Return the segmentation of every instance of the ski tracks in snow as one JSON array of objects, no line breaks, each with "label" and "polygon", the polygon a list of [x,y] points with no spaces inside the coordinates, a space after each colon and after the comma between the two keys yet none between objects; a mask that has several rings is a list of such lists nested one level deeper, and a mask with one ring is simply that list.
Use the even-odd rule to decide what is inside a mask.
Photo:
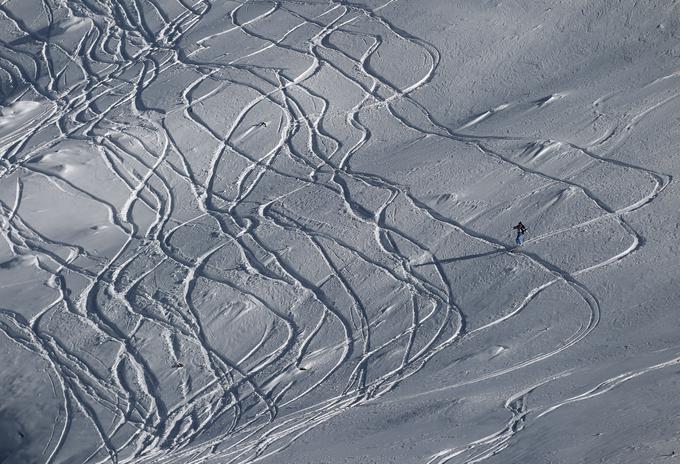
[{"label": "ski tracks in snow", "polygon": [[[399,29],[379,13],[395,0],[368,8],[347,2],[178,2],[171,7],[156,1],[100,2],[56,2],[40,1],[46,24],[42,30],[31,29],[20,11],[0,4],[3,27],[11,32],[0,41],[4,99],[13,112],[0,123],[2,235],[12,260],[33,266],[52,291],[41,307],[2,308],[0,331],[47,365],[60,405],[56,425],[37,459],[59,463],[73,454],[73,462],[258,462],[288,447],[308,431],[359,404],[385,395],[442,351],[514,318],[543,292],[561,283],[582,302],[583,324],[553,350],[534,355],[514,365],[455,383],[451,388],[501,376],[549,358],[575,345],[595,329],[600,317],[599,299],[577,277],[630,256],[644,241],[624,217],[652,201],[671,182],[669,177],[569,143],[466,135],[442,125],[410,94],[431,82],[441,57],[436,47]],[[578,191],[602,214],[532,238],[518,251],[462,220],[446,216],[394,180],[352,169],[352,157],[360,155],[374,135],[363,115],[378,111],[412,133],[477,148],[480,155],[546,183]],[[537,270],[546,279],[500,316],[475,328],[468,328],[458,292],[426,237],[419,236],[413,223],[424,223],[444,236],[453,234]],[[656,185],[642,197],[615,209],[580,181],[578,174],[562,177],[493,144],[508,142],[536,148],[533,157],[556,144],[578,152],[582,171],[594,164],[617,166],[648,176]],[[607,220],[616,221],[631,238],[630,247],[600,262],[569,270],[531,250],[531,244]],[[601,395],[627,380],[670,364],[663,363],[606,381],[587,392],[538,412],[527,407],[528,397],[540,384],[511,397],[504,406],[513,416],[501,431],[460,448],[435,454],[429,462],[442,463],[465,454],[465,462],[478,462],[503,450],[526,425],[527,414],[539,417],[566,405]],[[74,237],[31,214],[25,202],[39,195],[79,201],[63,215],[91,215],[98,223],[76,220],[70,229],[90,231]],[[417,54],[420,66],[410,80],[380,73],[380,51],[390,47]],[[414,268],[414,256],[433,256],[429,275]],[[78,432],[93,439],[88,443],[72,443]]]}]

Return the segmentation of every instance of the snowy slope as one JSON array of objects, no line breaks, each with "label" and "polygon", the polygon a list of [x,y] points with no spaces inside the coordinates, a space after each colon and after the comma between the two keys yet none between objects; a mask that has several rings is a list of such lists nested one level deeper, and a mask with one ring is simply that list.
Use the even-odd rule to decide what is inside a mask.
[{"label": "snowy slope", "polygon": [[[0,361],[0,463],[617,463],[674,462],[680,450],[678,263],[680,231],[678,211],[680,76],[680,5],[656,0],[542,2],[461,0],[261,1],[157,0],[8,0],[0,2]],[[515,249],[512,227],[521,219],[529,229],[524,247]]]}]

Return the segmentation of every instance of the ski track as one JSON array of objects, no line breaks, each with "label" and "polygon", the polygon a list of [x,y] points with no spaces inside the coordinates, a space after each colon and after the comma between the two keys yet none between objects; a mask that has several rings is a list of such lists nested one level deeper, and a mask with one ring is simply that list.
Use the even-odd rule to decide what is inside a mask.
[{"label": "ski track", "polygon": [[[220,4],[208,1],[179,2],[175,12],[166,12],[159,1],[83,2],[41,1],[50,28],[56,27],[55,10],[83,20],[88,30],[71,49],[31,29],[5,5],[0,4],[0,15],[24,41],[0,42],[0,69],[8,77],[6,105],[31,98],[43,106],[30,120],[30,130],[15,131],[1,137],[0,179],[17,187],[13,205],[0,202],[2,237],[16,257],[37,257],[37,267],[51,277],[58,296],[28,321],[19,311],[0,310],[0,330],[14,342],[45,361],[62,407],[42,455],[46,463],[59,462],[75,418],[87,424],[93,438],[81,463],[259,462],[290,446],[304,434],[351,408],[389,393],[439,353],[515,317],[540,294],[561,282],[582,302],[582,326],[551,351],[539,353],[506,368],[452,383],[446,390],[504,375],[550,358],[580,342],[596,328],[600,318],[599,299],[578,277],[626,258],[644,245],[644,238],[626,222],[626,215],[652,202],[672,180],[669,176],[613,159],[613,152],[641,119],[677,96],[664,99],[631,118],[627,127],[592,146],[579,146],[568,141],[546,141],[459,133],[504,109],[490,110],[457,130],[442,125],[409,94],[431,82],[441,57],[436,47],[397,28],[379,13],[397,0],[370,9],[348,2],[330,1],[322,13],[303,2],[270,2],[264,10],[244,21],[238,19],[253,3],[234,3],[225,28],[199,39],[188,52],[181,44]],[[439,212],[401,186],[377,175],[353,171],[351,161],[373,136],[359,116],[379,109],[408,131],[476,147],[481,155],[527,175],[582,192],[602,213],[596,217],[533,237],[519,250]],[[540,271],[547,279],[497,319],[471,330],[442,265],[427,243],[390,223],[386,214],[400,202],[444,229]],[[125,240],[109,257],[47,237],[22,215],[23,178],[46,177],[56,188],[105,208],[111,225]],[[545,149],[557,143],[574,149],[594,163],[623,167],[647,175],[656,185],[646,196],[615,210],[573,176],[554,177],[492,147],[493,142],[506,140]],[[461,462],[476,463],[502,451],[528,423],[562,407],[602,395],[626,381],[679,362],[677,358],[608,379],[588,391],[538,411],[527,407],[530,392],[562,377],[558,375],[509,397],[504,406],[512,416],[502,430],[461,447],[435,453],[427,463]],[[208,283],[268,313],[280,345],[272,347],[265,335],[239,359],[219,349],[206,322],[199,291]],[[600,262],[571,272],[531,251],[530,245],[562,233],[612,219],[631,237],[628,248]],[[113,202],[36,163],[40,156],[68,141],[87,144],[129,195],[122,203]],[[322,222],[296,214],[283,200],[309,192],[331,196],[373,243],[361,243]],[[390,41],[404,42],[425,56],[416,81],[399,89],[370,64],[382,45]],[[52,320],[69,313],[83,329],[118,346],[114,360],[100,366],[53,332]],[[390,283],[402,306],[377,316],[352,273],[352,267],[364,267]],[[195,76],[169,110],[145,106],[144,92],[166,75],[192,71]],[[207,119],[201,108],[228,86],[255,96],[224,126]],[[307,84],[324,72],[333,72],[363,97],[347,111]],[[161,372],[136,334],[158,333],[170,364],[185,364],[174,372],[180,379],[174,398],[162,386]],[[327,277],[316,282],[266,236],[289,237],[313,250]],[[230,34],[261,47],[225,60],[201,61],[201,54]],[[298,57],[304,65],[295,76],[285,69],[249,64],[272,49]],[[358,59],[330,41],[338,31],[363,39],[366,48]],[[322,350],[331,356],[325,368],[299,379],[300,369],[319,352],[320,334],[329,338]],[[283,14],[298,23],[277,37],[268,37],[257,25]],[[432,258],[433,278],[418,272],[398,242]],[[266,151],[255,154],[246,145],[278,120],[278,131]],[[174,238],[182,233],[199,241],[211,229],[211,247],[201,250],[181,249]],[[182,141],[187,126],[205,141],[204,164]],[[354,185],[381,194],[382,204],[372,211],[355,199]],[[178,283],[161,289],[148,286],[165,269],[173,269]],[[212,261],[226,250],[239,256],[237,269],[222,269]],[[382,335],[383,317],[404,317],[405,329]],[[387,350],[401,353],[399,366],[381,367],[375,360]],[[245,166],[232,180],[233,192],[225,190],[225,164]],[[254,122],[264,104],[279,112],[270,122]],[[336,135],[328,122],[344,114],[345,129]],[[268,177],[283,179],[281,190],[268,195]],[[154,215],[149,223],[137,223],[136,208]],[[303,29],[312,30],[305,42],[286,40]],[[413,122],[396,104],[410,105],[420,122]],[[361,34],[351,27],[363,23],[382,32]],[[340,394],[323,390],[332,381],[346,385]],[[274,303],[267,289],[281,293],[290,304]],[[180,187],[193,197],[178,196]],[[344,295],[345,305],[331,291]],[[194,208],[189,218],[181,209]],[[80,76],[68,81],[70,71]]]}]

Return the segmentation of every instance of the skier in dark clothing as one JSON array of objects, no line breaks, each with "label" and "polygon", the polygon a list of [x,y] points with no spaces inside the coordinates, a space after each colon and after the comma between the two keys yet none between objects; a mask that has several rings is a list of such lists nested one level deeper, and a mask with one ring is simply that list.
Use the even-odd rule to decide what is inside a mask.
[{"label": "skier in dark clothing", "polygon": [[517,225],[513,227],[513,230],[517,230],[516,243],[518,245],[522,245],[524,241],[524,233],[525,235],[527,228],[522,224],[521,220]]}]

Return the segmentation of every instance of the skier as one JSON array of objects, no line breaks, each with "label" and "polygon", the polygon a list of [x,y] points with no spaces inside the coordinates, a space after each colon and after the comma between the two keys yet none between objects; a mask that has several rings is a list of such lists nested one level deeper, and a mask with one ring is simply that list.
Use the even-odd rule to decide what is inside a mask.
[{"label": "skier", "polygon": [[524,233],[525,235],[527,228],[522,224],[521,220],[517,225],[513,227],[513,230],[517,230],[516,243],[518,245],[522,245],[524,241]]}]

